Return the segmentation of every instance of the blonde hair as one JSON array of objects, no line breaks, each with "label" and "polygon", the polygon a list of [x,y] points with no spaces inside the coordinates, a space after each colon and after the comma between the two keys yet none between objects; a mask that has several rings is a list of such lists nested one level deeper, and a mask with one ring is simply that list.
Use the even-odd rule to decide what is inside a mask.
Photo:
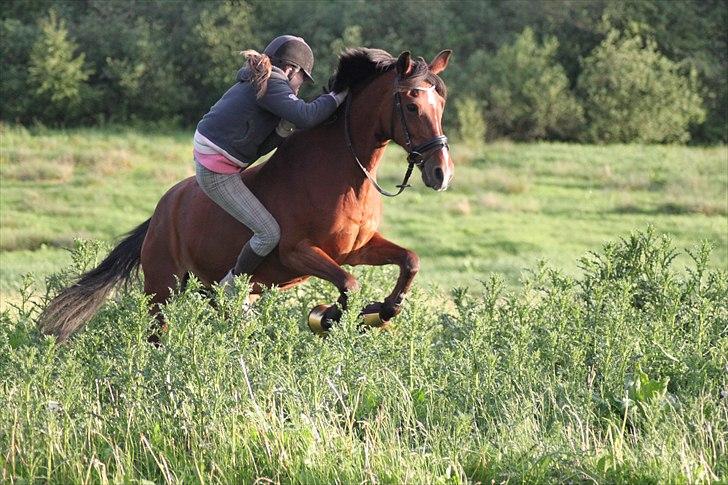
[{"label": "blonde hair", "polygon": [[272,62],[268,55],[260,53],[254,50],[245,50],[240,53],[247,58],[247,65],[251,72],[251,78],[250,80],[256,91],[256,98],[259,99],[266,94],[267,87],[267,83],[272,71]]}]

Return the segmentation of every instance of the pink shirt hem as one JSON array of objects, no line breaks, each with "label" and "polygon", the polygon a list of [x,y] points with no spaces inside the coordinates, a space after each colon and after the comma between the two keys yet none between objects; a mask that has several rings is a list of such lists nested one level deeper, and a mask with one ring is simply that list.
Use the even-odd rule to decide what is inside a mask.
[{"label": "pink shirt hem", "polygon": [[232,174],[241,172],[241,168],[233,163],[228,158],[221,154],[203,154],[193,149],[193,155],[196,160],[206,168],[211,171],[222,174]]}]

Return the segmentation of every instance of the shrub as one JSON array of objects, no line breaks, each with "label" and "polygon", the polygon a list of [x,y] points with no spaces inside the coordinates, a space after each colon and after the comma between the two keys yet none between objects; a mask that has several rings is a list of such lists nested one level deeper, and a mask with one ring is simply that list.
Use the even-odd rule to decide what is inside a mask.
[{"label": "shrub", "polygon": [[[316,280],[286,292],[268,291],[248,311],[218,288],[213,305],[194,277],[161,308],[170,324],[161,347],[147,345],[149,299],[135,286],[108,302],[90,324],[66,346],[39,336],[34,326],[40,307],[29,293],[33,281],[26,279],[14,309],[0,312],[0,448],[7,450],[4,477],[13,482],[199,482],[202,475],[212,483],[266,482],[345,483],[377,482],[456,483],[597,481],[602,482],[721,482],[728,476],[726,393],[728,272],[707,270],[709,251],[705,247],[691,254],[693,261],[683,272],[675,266],[675,247],[649,232],[630,235],[581,260],[584,275],[577,280],[542,265],[525,278],[522,290],[508,293],[497,276],[486,281],[480,297],[458,289],[446,306],[440,296],[414,288],[390,332],[357,330],[357,314],[367,301],[382,298],[395,276],[370,269],[361,274],[362,289],[350,296],[350,309],[326,340],[311,335],[304,322],[309,307],[335,298],[333,287]],[[73,267],[50,283],[51,292],[68,283],[72,275],[94,265],[99,246],[80,243],[73,255]]]},{"label": "shrub", "polygon": [[29,76],[29,83],[32,89],[31,94],[39,105],[38,111],[44,113],[44,119],[68,121],[78,115],[86,85],[85,81],[89,78],[91,71],[85,67],[85,57],[83,53],[75,56],[76,46],[68,37],[68,32],[64,21],[51,8],[48,17],[39,21],[40,35],[33,45],[30,53],[28,70]]},{"label": "shrub", "polygon": [[35,25],[24,24],[17,20],[11,18],[0,21],[0,57],[2,61],[2,69],[0,80],[0,119],[24,122],[28,120],[28,114],[31,108],[32,101],[28,95],[28,64],[31,48],[38,34],[38,29]]},{"label": "shrub", "polygon": [[513,44],[502,46],[495,56],[490,57],[480,50],[471,59],[471,76],[478,92],[482,94],[489,104],[486,113],[488,122],[500,135],[509,135],[520,140],[542,139],[548,137],[567,138],[573,135],[583,120],[582,109],[569,90],[569,82],[563,68],[555,59],[558,42],[555,37],[547,37],[542,44],[538,43],[532,30],[526,27]]},{"label": "shrub", "polygon": [[[161,27],[144,19],[138,19],[135,26],[136,37],[132,44],[125,46],[125,56],[120,58],[106,58],[105,75],[114,83],[119,95],[111,114],[111,119],[156,121],[161,118],[165,120],[175,120],[193,97],[190,87],[179,83],[177,68],[170,59],[165,45],[164,34]],[[231,84],[231,74],[226,81]],[[232,51],[229,56],[234,57]]]},{"label": "shrub", "polygon": [[456,100],[454,104],[457,115],[458,123],[458,130],[457,132],[459,140],[474,148],[482,147],[487,131],[485,120],[483,116],[481,104],[474,97],[465,97]]},{"label": "shrub", "polygon": [[705,114],[698,91],[696,74],[693,70],[687,75],[681,73],[678,65],[659,53],[655,41],[637,36],[622,36],[615,30],[611,30],[605,39],[583,62],[583,69],[578,81],[578,89],[584,100],[588,128],[582,137],[589,142],[685,142],[689,140],[689,125],[703,121]]}]

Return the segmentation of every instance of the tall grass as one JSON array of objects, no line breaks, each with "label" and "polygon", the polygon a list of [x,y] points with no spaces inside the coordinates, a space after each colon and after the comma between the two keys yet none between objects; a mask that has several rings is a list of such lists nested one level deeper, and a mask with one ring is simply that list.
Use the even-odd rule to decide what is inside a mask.
[{"label": "tall grass", "polygon": [[[326,340],[312,335],[304,325],[306,313],[314,304],[335,299],[330,286],[315,282],[286,292],[269,291],[248,310],[236,298],[202,292],[194,280],[163,309],[171,327],[160,348],[145,343],[151,323],[146,298],[137,287],[117,295],[71,343],[62,347],[35,332],[39,298],[23,290],[17,306],[0,315],[0,448],[3,482],[102,483],[490,483],[494,481],[704,482],[728,479],[728,273],[710,268],[707,247],[693,249],[688,272],[674,268],[675,251],[670,241],[647,231],[614,242],[580,260],[583,275],[576,279],[543,264],[532,270],[520,290],[508,290],[500,278],[488,278],[480,292],[453,290],[451,307],[442,306],[443,295],[416,289],[390,331],[359,332],[356,315],[368,300],[381,300],[392,275],[375,270],[359,272],[363,290],[351,296],[351,308]],[[51,294],[98,257],[95,245],[79,245],[71,267],[48,282]]]}]

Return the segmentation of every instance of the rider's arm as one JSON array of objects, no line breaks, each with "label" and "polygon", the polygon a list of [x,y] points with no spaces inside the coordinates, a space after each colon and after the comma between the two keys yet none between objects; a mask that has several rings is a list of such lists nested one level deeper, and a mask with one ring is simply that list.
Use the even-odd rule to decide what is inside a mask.
[{"label": "rider's arm", "polygon": [[268,81],[266,94],[258,100],[258,104],[262,107],[281,118],[289,121],[299,128],[309,128],[317,125],[329,118],[340,104],[342,97],[333,93],[325,94],[308,103],[297,97],[286,80],[272,77]]}]

